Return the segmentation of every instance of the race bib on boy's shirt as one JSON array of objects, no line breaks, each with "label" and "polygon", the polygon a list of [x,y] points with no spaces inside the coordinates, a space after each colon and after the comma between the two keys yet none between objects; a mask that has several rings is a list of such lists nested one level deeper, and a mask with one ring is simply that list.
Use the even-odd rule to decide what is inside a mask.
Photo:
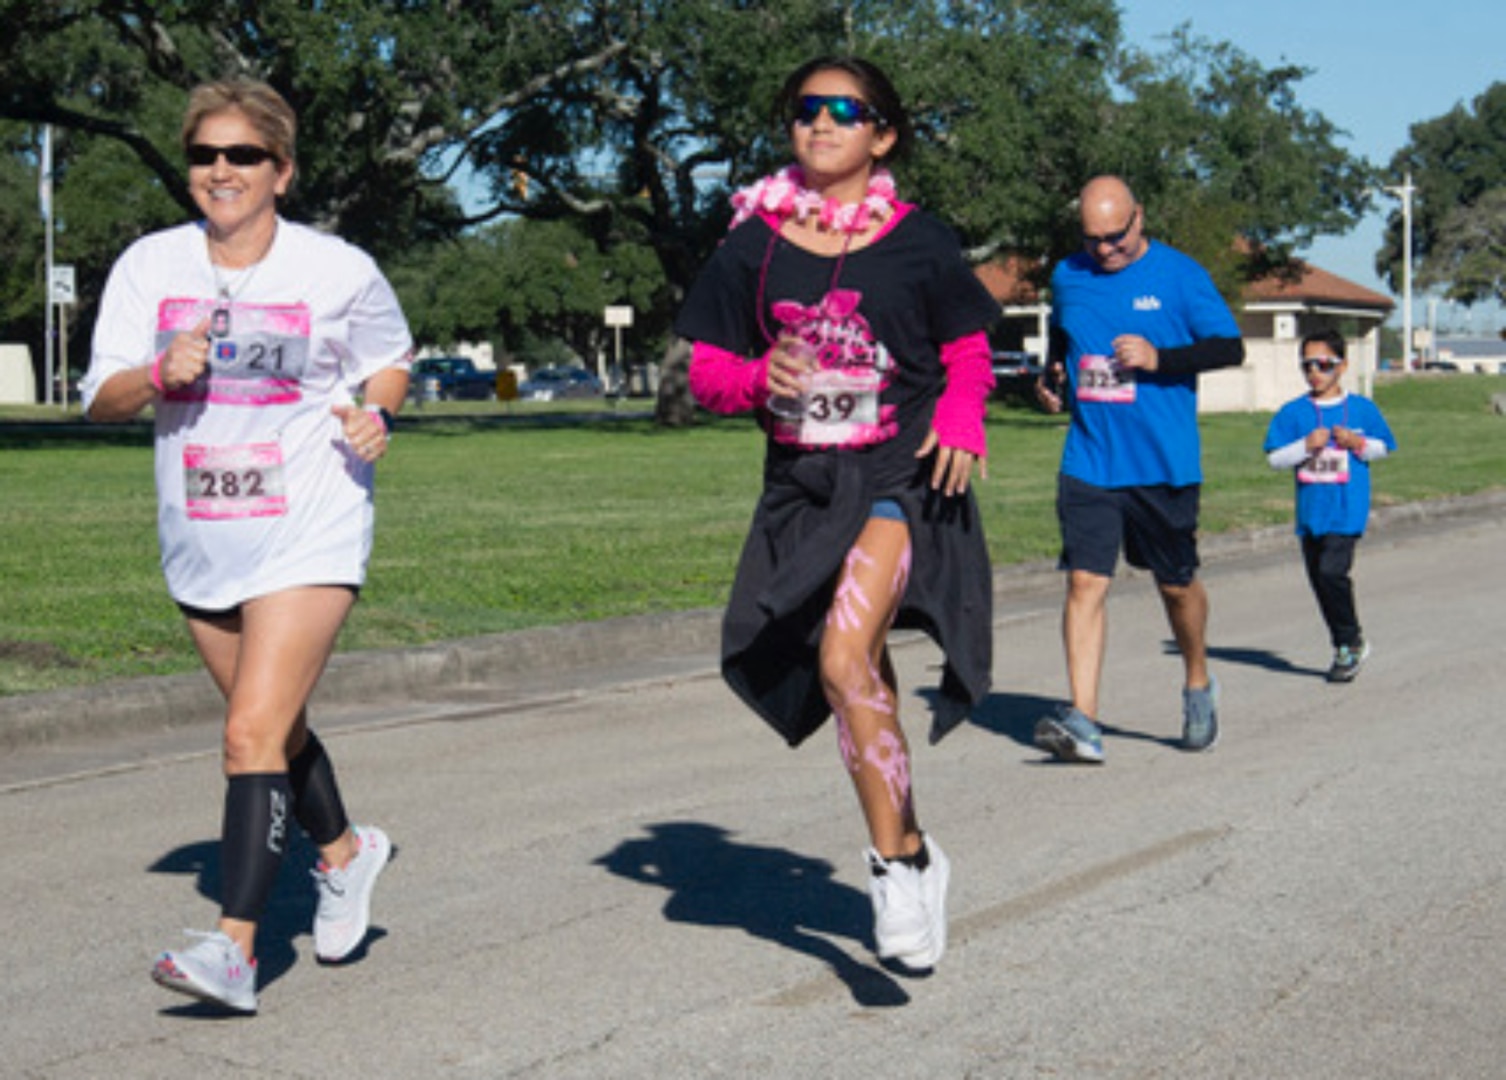
[{"label": "race bib on boy's shirt", "polygon": [[1341,447],[1329,445],[1310,455],[1298,469],[1297,478],[1299,482],[1311,484],[1347,484],[1350,479],[1350,456],[1348,451]]},{"label": "race bib on boy's shirt", "polygon": [[1128,404],[1135,402],[1137,385],[1133,371],[1125,368],[1113,357],[1100,355],[1084,355],[1079,358],[1076,396],[1078,400],[1114,404]]},{"label": "race bib on boy's shirt", "polygon": [[164,300],[159,309],[156,348],[158,354],[166,349],[174,336],[191,330],[207,317],[209,321],[210,352],[207,373],[191,385],[166,392],[165,399],[171,402],[204,402],[252,407],[287,404],[301,400],[301,382],[309,363],[311,317],[306,304],[263,304],[195,299]]}]

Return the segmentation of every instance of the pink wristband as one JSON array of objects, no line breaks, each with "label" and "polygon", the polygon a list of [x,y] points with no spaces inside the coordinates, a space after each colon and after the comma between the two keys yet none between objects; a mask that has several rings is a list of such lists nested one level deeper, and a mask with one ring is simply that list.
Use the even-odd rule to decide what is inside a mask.
[{"label": "pink wristband", "polygon": [[156,355],[149,369],[149,380],[152,386],[160,393],[165,393],[165,386],[162,379],[161,368],[165,355],[165,351]]}]

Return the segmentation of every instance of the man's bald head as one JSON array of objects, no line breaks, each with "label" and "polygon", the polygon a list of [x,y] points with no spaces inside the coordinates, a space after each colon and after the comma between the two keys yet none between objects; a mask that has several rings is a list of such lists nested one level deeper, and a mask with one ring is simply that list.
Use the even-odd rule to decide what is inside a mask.
[{"label": "man's bald head", "polygon": [[1080,216],[1084,247],[1105,271],[1116,272],[1136,261],[1145,252],[1147,245],[1143,229],[1143,213],[1127,183],[1117,176],[1103,175],[1092,178],[1082,189],[1079,198]]}]

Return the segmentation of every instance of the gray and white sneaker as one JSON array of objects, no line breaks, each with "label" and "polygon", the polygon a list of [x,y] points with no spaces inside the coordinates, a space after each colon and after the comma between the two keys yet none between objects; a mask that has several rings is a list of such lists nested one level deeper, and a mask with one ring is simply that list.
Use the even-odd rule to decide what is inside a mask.
[{"label": "gray and white sneaker", "polygon": [[1035,745],[1052,753],[1063,762],[1103,763],[1104,759],[1101,729],[1077,707],[1063,705],[1057,707],[1056,715],[1043,718],[1037,722],[1034,733]]},{"label": "gray and white sneaker", "polygon": [[165,988],[244,1013],[255,1013],[257,1009],[255,961],[246,959],[239,946],[224,933],[188,931],[189,935],[201,939],[199,943],[184,951],[164,951],[153,966],[152,979]]},{"label": "gray and white sneaker", "polygon": [[893,960],[909,971],[924,971],[934,968],[944,954],[947,942],[946,902],[950,871],[949,859],[928,835],[922,839],[928,862],[924,871],[897,861],[884,859],[874,848],[868,848],[864,853],[870,869],[869,890],[875,916],[874,931],[877,955],[883,960]]},{"label": "gray and white sneaker", "polygon": [[371,895],[377,878],[391,857],[391,843],[384,831],[374,826],[352,826],[358,845],[357,855],[343,868],[330,867],[322,862],[312,872],[318,892],[318,905],[314,923],[315,953],[321,961],[333,963],[347,958],[363,941],[369,928]]},{"label": "gray and white sneaker", "polygon": [[1363,664],[1370,654],[1369,642],[1362,641],[1355,646],[1341,645],[1336,649],[1332,665],[1327,673],[1327,681],[1334,683],[1346,683],[1354,680]]},{"label": "gray and white sneaker", "polygon": [[1183,707],[1184,715],[1182,745],[1185,750],[1202,751],[1212,748],[1218,740],[1219,728],[1217,711],[1219,692],[1217,679],[1210,675],[1208,686],[1200,689],[1183,688]]}]

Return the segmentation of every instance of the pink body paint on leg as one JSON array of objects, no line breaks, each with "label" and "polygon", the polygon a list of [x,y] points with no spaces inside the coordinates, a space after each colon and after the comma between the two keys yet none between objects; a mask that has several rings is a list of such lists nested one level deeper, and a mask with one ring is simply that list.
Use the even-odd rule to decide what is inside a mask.
[{"label": "pink body paint on leg", "polygon": [[891,801],[896,811],[902,813],[908,808],[911,796],[911,786],[908,754],[902,740],[893,731],[883,730],[878,733],[876,741],[867,748],[864,756],[867,764],[879,771],[889,791]]},{"label": "pink body paint on leg", "polygon": [[898,599],[903,597],[907,586],[912,564],[912,546],[908,541],[902,550],[892,585],[894,598]]},{"label": "pink body paint on leg", "polygon": [[857,580],[854,570],[856,566],[871,564],[873,560],[864,553],[860,547],[854,545],[844,560],[844,566],[828,616],[828,625],[843,630],[855,630],[861,626],[862,613],[870,611],[872,607],[871,601]]},{"label": "pink body paint on leg", "polygon": [[836,721],[839,746],[839,750],[845,766],[850,773],[856,774],[861,767],[862,762],[858,753],[851,729],[842,710],[834,708],[834,713]]}]

